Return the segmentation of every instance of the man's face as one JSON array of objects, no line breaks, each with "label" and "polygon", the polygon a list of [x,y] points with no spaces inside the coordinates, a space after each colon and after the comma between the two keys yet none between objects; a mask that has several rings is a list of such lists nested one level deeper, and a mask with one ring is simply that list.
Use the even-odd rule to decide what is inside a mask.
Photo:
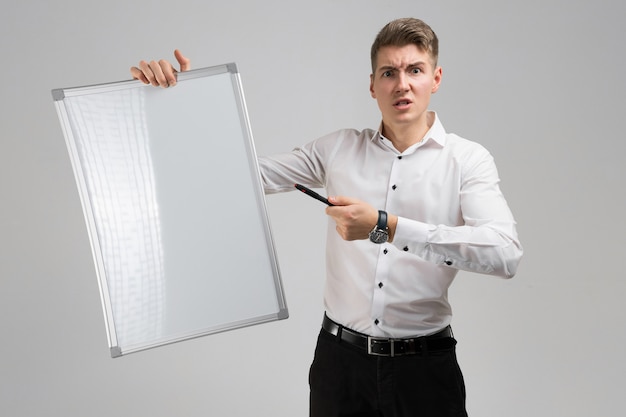
[{"label": "man's face", "polygon": [[388,46],[379,49],[375,73],[371,75],[370,90],[372,97],[376,99],[382,114],[384,124],[393,129],[398,128],[405,124],[420,123],[426,123],[426,116],[431,94],[437,91],[441,80],[442,71],[440,67],[433,68],[432,59],[428,52],[422,51],[416,45],[410,44],[402,47]]}]

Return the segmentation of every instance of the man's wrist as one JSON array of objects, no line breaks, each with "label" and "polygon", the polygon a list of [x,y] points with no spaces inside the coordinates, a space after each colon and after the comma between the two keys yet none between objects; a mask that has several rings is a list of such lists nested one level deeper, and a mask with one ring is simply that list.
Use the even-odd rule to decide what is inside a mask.
[{"label": "man's wrist", "polygon": [[369,237],[370,241],[376,244],[381,244],[387,242],[389,238],[388,227],[388,216],[386,211],[382,210],[378,210],[378,219],[376,224],[373,229],[369,233]]},{"label": "man's wrist", "polygon": [[389,237],[388,242],[392,242],[394,237],[398,222],[398,216],[390,214],[388,214],[388,229]]}]

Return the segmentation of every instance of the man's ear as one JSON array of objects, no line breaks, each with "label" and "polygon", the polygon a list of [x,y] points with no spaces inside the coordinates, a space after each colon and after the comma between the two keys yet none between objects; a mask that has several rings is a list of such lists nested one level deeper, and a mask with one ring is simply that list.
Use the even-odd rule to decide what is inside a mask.
[{"label": "man's ear", "polygon": [[372,97],[372,98],[376,98],[376,97],[373,86],[374,82],[374,75],[372,74],[370,74],[370,88],[369,86],[370,93]]},{"label": "man's ear", "polygon": [[440,66],[435,69],[434,73],[433,82],[433,86],[431,92],[433,94],[437,92],[442,80],[442,66],[441,68]]}]

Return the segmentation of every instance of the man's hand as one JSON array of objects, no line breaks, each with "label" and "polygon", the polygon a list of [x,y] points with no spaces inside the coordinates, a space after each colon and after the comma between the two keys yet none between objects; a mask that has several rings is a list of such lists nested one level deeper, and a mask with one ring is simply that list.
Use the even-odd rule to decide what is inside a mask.
[{"label": "man's hand", "polygon": [[[152,61],[148,62],[141,60],[138,67],[131,67],[130,72],[133,78],[137,79],[146,84],[151,84],[154,86],[160,86],[164,88],[176,85],[176,73],[178,72],[169,61],[163,59],[158,61]],[[179,50],[175,50],[174,55],[180,66],[180,71],[182,72],[191,69],[190,60],[183,55]]]},{"label": "man's hand", "polygon": [[[336,224],[336,230],[343,239],[347,241],[369,239],[369,234],[376,225],[378,221],[378,210],[363,201],[347,197],[339,196],[335,197],[329,196],[328,199],[334,206],[330,206],[326,208],[326,214],[335,220]],[[388,224],[389,238],[388,242],[392,242],[395,234],[398,218],[396,215],[388,214]]]},{"label": "man's hand", "polygon": [[335,206],[326,207],[326,214],[335,220],[336,224],[336,230],[343,239],[348,241],[366,239],[368,238],[370,232],[378,222],[378,210],[363,201],[347,197],[339,196],[337,197],[329,197],[329,201]]}]

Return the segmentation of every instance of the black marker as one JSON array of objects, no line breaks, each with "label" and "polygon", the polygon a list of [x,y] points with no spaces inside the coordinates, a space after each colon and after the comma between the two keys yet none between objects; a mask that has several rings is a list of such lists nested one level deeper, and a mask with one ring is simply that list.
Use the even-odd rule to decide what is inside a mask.
[{"label": "black marker", "polygon": [[299,190],[308,195],[328,205],[329,206],[334,206],[334,204],[330,203],[327,198],[326,198],[322,196],[310,189],[304,186],[299,184],[295,184],[295,187]]}]

